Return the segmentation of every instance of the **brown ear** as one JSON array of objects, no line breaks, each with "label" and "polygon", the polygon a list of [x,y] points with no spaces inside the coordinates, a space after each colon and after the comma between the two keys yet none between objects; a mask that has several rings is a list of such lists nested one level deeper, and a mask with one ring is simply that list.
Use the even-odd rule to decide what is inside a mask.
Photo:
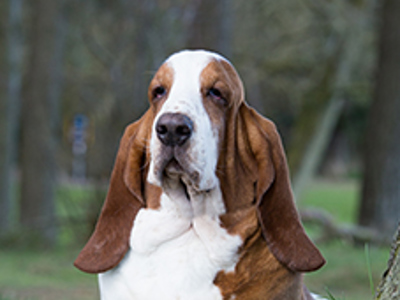
[{"label": "brown ear", "polygon": [[304,272],[312,271],[321,267],[326,262],[319,251],[306,235],[295,206],[291,189],[288,169],[286,159],[280,137],[274,124],[260,115],[252,109],[246,106],[246,119],[250,118],[251,122],[248,122],[247,129],[252,137],[250,141],[252,150],[258,165],[258,177],[256,194],[258,207],[258,216],[262,229],[263,235],[271,251],[279,261],[293,271]]},{"label": "brown ear", "polygon": [[149,112],[138,121],[132,124],[127,127],[121,140],[120,145],[112,174],[108,193],[94,232],[84,248],[80,253],[74,263],[76,267],[85,272],[92,273],[99,273],[104,272],[116,266],[123,258],[129,247],[129,238],[134,219],[140,208],[144,206],[143,195],[143,175],[145,160],[145,152],[147,133],[151,126],[146,126],[151,117]]}]

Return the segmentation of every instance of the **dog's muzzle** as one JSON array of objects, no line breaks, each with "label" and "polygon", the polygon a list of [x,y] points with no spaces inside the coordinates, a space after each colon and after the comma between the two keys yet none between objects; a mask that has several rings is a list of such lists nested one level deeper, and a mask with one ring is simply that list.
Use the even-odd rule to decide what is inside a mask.
[{"label": "dog's muzzle", "polygon": [[164,113],[159,119],[155,127],[158,139],[166,146],[171,147],[179,147],[183,145],[187,142],[191,136],[193,131],[193,123],[191,119],[185,115],[178,113]]},{"label": "dog's muzzle", "polygon": [[151,149],[152,159],[150,165],[150,173],[148,179],[150,183],[161,186],[165,179],[169,179],[181,181],[198,191],[209,190],[215,187],[217,181],[213,167],[208,164],[215,162],[212,157],[207,156],[208,145],[203,145],[206,141],[205,137],[199,138],[197,124],[187,114],[172,112],[165,112],[159,116],[154,126],[154,134],[152,138]]},{"label": "dog's muzzle", "polygon": [[191,180],[198,180],[198,178],[193,178],[193,174],[191,174],[187,153],[189,145],[189,140],[192,135],[194,126],[192,120],[186,115],[179,113],[164,113],[158,120],[155,127],[156,135],[162,146],[161,151],[159,154],[161,158],[159,161],[159,170],[165,175],[169,177],[179,177],[185,174],[190,177]]}]

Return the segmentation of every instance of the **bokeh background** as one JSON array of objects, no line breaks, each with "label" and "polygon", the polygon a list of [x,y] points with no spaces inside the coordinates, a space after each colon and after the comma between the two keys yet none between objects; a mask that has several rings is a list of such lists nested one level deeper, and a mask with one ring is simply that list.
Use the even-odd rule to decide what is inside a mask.
[{"label": "bokeh background", "polygon": [[306,277],[307,284],[314,291],[323,295],[333,295],[335,299],[363,300],[371,298],[389,257],[389,246],[400,217],[400,0],[253,0],[249,1],[229,0],[85,0],[2,0],[0,6],[0,299],[99,299],[95,276],[83,274],[72,267],[73,260],[91,233],[103,201],[119,141],[125,126],[136,119],[148,108],[147,87],[158,66],[171,54],[182,49],[208,49],[221,53],[235,65],[245,84],[247,102],[277,124],[287,152],[294,192],[307,230],[329,261],[322,270]]}]

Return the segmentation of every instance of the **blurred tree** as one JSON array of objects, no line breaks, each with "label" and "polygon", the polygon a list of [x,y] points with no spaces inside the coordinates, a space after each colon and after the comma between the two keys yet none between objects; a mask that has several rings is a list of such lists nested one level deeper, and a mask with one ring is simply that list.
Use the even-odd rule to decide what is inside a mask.
[{"label": "blurred tree", "polygon": [[5,40],[7,7],[3,1],[0,5],[0,29],[3,34],[0,37],[0,79],[0,101],[0,220],[0,231],[7,231],[9,228],[9,218],[11,194],[10,185],[8,181],[10,177],[10,166],[9,149],[7,149],[8,144],[7,139],[7,132],[9,132],[8,119],[8,99],[6,94],[7,70],[6,65],[7,61],[6,56],[6,42]]},{"label": "blurred tree", "polygon": [[219,52],[229,58],[232,54],[233,11],[233,4],[228,0],[215,1],[211,0],[198,0],[196,1],[191,1],[191,12],[187,20],[186,47],[190,49],[207,49]]},{"label": "blurred tree", "polygon": [[[345,12],[348,16],[348,25],[335,28],[333,20],[323,27],[327,41],[325,51],[327,55],[321,77],[311,89],[303,95],[302,108],[295,122],[292,133],[293,137],[289,146],[288,157],[292,173],[294,193],[299,199],[303,190],[315,176],[327,151],[342,113],[344,102],[350,98],[346,91],[357,66],[360,50],[364,43],[367,18],[364,17],[365,10],[371,10],[372,5],[364,4],[361,10],[357,3],[353,6],[348,4]],[[333,9],[329,7],[317,13],[320,18],[335,19],[335,13]]]},{"label": "blurred tree", "polygon": [[[145,1],[131,0],[119,0],[111,2],[94,0],[85,1],[80,17],[82,26],[76,29],[81,35],[84,49],[73,58],[73,62],[77,67],[76,71],[81,78],[73,77],[74,85],[81,89],[81,94],[75,97],[76,105],[71,109],[76,113],[85,112],[89,117],[91,122],[96,124],[95,137],[89,150],[88,167],[89,174],[96,179],[108,178],[116,151],[119,139],[126,125],[139,117],[148,108],[147,95],[147,83],[152,75],[151,71],[166,55],[165,50],[171,41],[162,41],[168,38],[154,29],[159,30],[169,28],[168,24],[164,24],[168,10],[168,4],[165,10],[159,6],[156,0]],[[84,62],[82,58],[87,50],[90,54]]]},{"label": "blurred tree", "polygon": [[2,54],[4,60],[2,68],[3,71],[0,90],[4,91],[0,96],[0,197],[0,233],[7,234],[11,226],[11,216],[13,176],[13,167],[16,156],[17,140],[17,130],[19,122],[19,113],[22,71],[23,42],[22,23],[22,12],[23,0],[9,0],[8,3],[3,1],[0,10],[3,15],[1,19],[3,23],[1,27],[4,33],[3,38],[7,38],[0,43],[4,46]]},{"label": "blurred tree", "polygon": [[400,86],[399,82],[400,74],[400,1],[396,0],[384,0],[382,4],[380,17],[381,25],[379,33],[380,37],[376,84],[374,94],[374,99],[370,111],[367,130],[365,134],[365,143],[364,174],[361,204],[359,210],[359,221],[360,225],[376,229],[389,239],[392,235],[400,219],[400,120],[399,116],[400,108]]},{"label": "blurred tree", "polygon": [[30,2],[31,6],[32,21],[30,29],[30,45],[26,81],[26,88],[23,96],[22,119],[21,169],[22,173],[21,184],[20,221],[24,230],[31,233],[38,243],[44,242],[48,245],[54,244],[56,237],[56,222],[54,201],[56,172],[56,149],[55,130],[60,92],[62,67],[61,63],[64,28],[62,10],[63,0],[48,1],[44,0]]}]

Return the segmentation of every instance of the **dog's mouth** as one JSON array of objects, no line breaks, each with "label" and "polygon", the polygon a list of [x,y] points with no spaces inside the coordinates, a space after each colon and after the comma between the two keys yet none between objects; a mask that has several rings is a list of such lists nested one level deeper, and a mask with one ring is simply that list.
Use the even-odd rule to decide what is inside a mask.
[{"label": "dog's mouth", "polygon": [[166,165],[162,173],[162,177],[163,177],[174,180],[179,182],[179,184],[183,190],[186,197],[189,202],[190,200],[190,195],[188,191],[188,187],[186,177],[187,179],[187,172],[185,172],[184,167],[179,163],[175,157],[173,157]]},{"label": "dog's mouth", "polygon": [[182,184],[184,186],[185,192],[192,191],[197,193],[208,192],[215,186],[213,181],[209,180],[204,184],[204,179],[201,175],[202,171],[198,169],[195,164],[191,162],[191,158],[181,149],[176,149],[169,147],[165,147],[151,162],[154,163],[151,174],[150,182],[160,186],[173,182]]},{"label": "dog's mouth", "polygon": [[188,160],[188,157],[178,149],[165,148],[162,153],[162,155],[158,161],[158,167],[156,170],[156,175],[159,179],[161,183],[165,178],[175,180],[181,180],[195,189],[198,185],[200,180],[199,172],[195,170]]},{"label": "dog's mouth", "polygon": [[183,190],[187,200],[190,201],[191,201],[191,199],[190,195],[188,191],[188,187],[187,186],[181,178],[180,181],[179,180],[181,186]]},{"label": "dog's mouth", "polygon": [[163,171],[163,175],[168,177],[172,179],[177,179],[184,175],[185,172],[183,167],[181,165],[176,159],[174,156],[169,162],[167,162],[165,167]]}]

